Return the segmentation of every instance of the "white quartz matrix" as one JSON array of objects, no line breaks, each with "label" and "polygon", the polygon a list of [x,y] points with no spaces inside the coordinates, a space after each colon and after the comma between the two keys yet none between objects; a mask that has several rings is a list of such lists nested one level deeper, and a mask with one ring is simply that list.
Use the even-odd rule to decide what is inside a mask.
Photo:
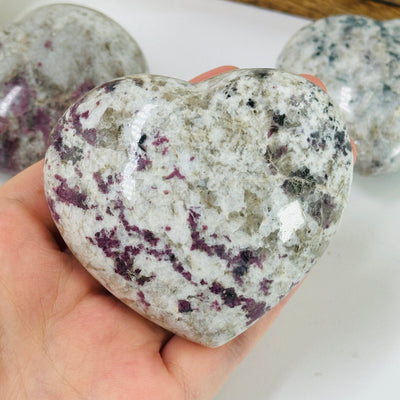
[{"label": "white quartz matrix", "polygon": [[336,229],[348,196],[353,171],[353,157],[349,138],[327,94],[310,82],[299,76],[267,69],[250,69],[230,72],[197,84],[159,76],[141,74],[107,83],[95,89],[70,107],[53,132],[53,143],[47,151],[44,170],[46,195],[52,215],[65,241],[79,260],[110,292],[139,313],[177,334],[210,347],[222,345],[245,330],[275,305],[301,280],[324,251]]},{"label": "white quartz matrix", "polygon": [[145,59],[137,43],[122,27],[101,13],[81,6],[64,4],[58,4],[40,7],[31,12],[19,21],[3,27],[0,31],[0,169],[12,172],[16,172],[43,158],[49,142],[50,132],[67,108],[83,94],[98,85],[115,78],[146,71]]},{"label": "white quartz matrix", "polygon": [[316,75],[323,81],[345,120],[349,134],[354,139],[357,149],[357,160],[355,171],[365,175],[389,173],[400,170],[400,19],[387,21],[378,21],[357,15],[341,15],[318,20],[304,27],[287,43],[278,60],[277,67],[295,73],[306,73]]}]

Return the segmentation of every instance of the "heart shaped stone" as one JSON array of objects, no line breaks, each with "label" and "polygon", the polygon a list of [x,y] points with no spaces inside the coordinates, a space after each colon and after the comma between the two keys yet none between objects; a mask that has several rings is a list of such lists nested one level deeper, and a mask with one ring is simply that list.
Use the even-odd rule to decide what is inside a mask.
[{"label": "heart shaped stone", "polygon": [[65,241],[82,264],[113,294],[140,314],[179,335],[208,346],[219,346],[241,333],[275,305],[302,279],[325,249],[336,228],[348,196],[352,176],[353,158],[348,135],[327,94],[302,77],[266,69],[232,71],[195,85],[170,78],[142,74],[107,83],[92,91],[71,107],[57,125],[45,159],[45,190],[51,214]]},{"label": "heart shaped stone", "polygon": [[102,83],[121,76],[146,71],[145,59],[137,44],[123,28],[107,17],[91,9],[73,5],[59,4],[41,7],[35,10],[16,23],[3,28],[0,32],[0,169],[17,172],[43,157],[48,144],[51,130],[68,106],[78,99],[83,93]]},{"label": "heart shaped stone", "polygon": [[345,121],[350,135],[355,141],[357,149],[357,158],[356,171],[365,175],[395,172],[400,168],[400,20],[378,21],[361,16],[349,15],[342,15],[320,19],[304,27],[292,37],[280,54],[277,64],[279,68],[295,73],[306,72],[318,76],[325,84],[330,94],[340,110]]}]

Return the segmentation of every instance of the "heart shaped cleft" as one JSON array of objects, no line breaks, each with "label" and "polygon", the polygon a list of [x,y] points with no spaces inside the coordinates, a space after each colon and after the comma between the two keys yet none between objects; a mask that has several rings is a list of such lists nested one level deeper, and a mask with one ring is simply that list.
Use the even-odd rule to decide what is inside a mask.
[{"label": "heart shaped cleft", "polygon": [[327,94],[306,79],[295,75],[266,69],[234,70],[197,84],[164,77],[142,74],[117,80],[98,87],[70,107],[53,132],[53,143],[47,151],[44,170],[46,195],[53,218],[65,241],[78,259],[108,290],[134,310],[167,329],[190,340],[212,347],[221,345],[243,332],[276,304],[301,280],[324,251],[336,229],[348,197],[352,177],[353,159],[349,138]]},{"label": "heart shaped cleft", "polygon": [[304,27],[293,36],[280,54],[277,65],[281,69],[295,73],[306,72],[317,76],[325,83],[329,93],[339,108],[348,128],[348,132],[355,142],[357,149],[357,158],[356,171],[364,175],[391,173],[400,170],[400,20],[378,21],[361,16],[351,15],[342,15],[320,19]]},{"label": "heart shaped cleft", "polygon": [[0,169],[12,172],[16,172],[43,158],[48,144],[51,130],[67,108],[83,94],[101,83],[126,75],[143,72],[147,69],[144,57],[138,45],[122,27],[99,12],[80,6],[64,4],[56,4],[41,7],[33,11],[17,22],[4,27],[0,32]]}]

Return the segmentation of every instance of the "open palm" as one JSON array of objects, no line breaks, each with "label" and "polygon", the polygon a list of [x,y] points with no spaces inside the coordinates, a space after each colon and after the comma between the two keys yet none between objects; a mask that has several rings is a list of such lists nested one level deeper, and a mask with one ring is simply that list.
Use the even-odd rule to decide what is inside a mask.
[{"label": "open palm", "polygon": [[49,213],[43,190],[43,162],[39,162],[0,187],[0,399],[126,399],[167,400],[211,399],[234,369],[267,329],[283,307],[281,303],[247,331],[229,343],[217,349],[210,349],[178,337],[148,321],[114,298],[83,268],[66,247],[58,233]]}]

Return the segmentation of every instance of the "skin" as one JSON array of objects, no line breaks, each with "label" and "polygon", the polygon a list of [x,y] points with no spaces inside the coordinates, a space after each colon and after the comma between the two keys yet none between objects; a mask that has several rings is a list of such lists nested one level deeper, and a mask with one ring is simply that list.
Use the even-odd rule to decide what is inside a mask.
[{"label": "skin", "polygon": [[[0,399],[80,399],[191,400],[212,399],[229,376],[269,328],[293,293],[289,295],[248,330],[230,342],[216,349],[207,348],[174,335],[141,317],[108,293],[80,264],[66,248],[50,216],[43,190],[43,160],[14,177],[0,188]],[[222,67],[195,78],[194,83],[236,68]]]}]

